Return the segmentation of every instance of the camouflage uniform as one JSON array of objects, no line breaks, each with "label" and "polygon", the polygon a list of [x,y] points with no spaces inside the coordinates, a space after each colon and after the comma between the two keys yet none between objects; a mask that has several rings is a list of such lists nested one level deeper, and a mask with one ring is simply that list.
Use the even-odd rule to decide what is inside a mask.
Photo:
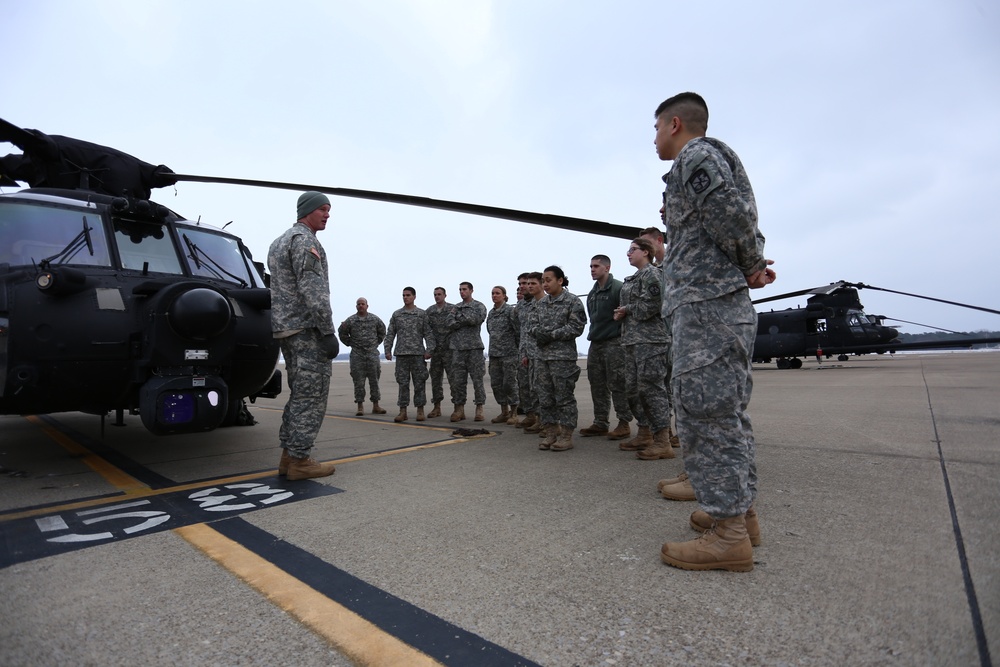
[{"label": "camouflage uniform", "polygon": [[596,280],[587,298],[587,309],[591,320],[587,339],[591,342],[587,357],[587,375],[594,408],[594,424],[605,428],[609,427],[609,415],[613,399],[617,420],[629,423],[633,417],[628,400],[626,388],[625,354],[621,344],[621,324],[613,319],[613,311],[619,305],[622,282],[615,279],[609,272],[607,281],[602,288]]},{"label": "camouflage uniform", "polygon": [[439,308],[436,303],[431,305],[426,311],[435,337],[435,344],[430,363],[430,377],[432,389],[432,402],[437,405],[444,400],[443,387],[443,375],[447,374],[449,385],[452,385],[452,355],[450,345],[450,331],[447,320],[452,304],[446,302]]},{"label": "camouflage uniform", "polygon": [[452,351],[453,366],[449,381],[453,404],[464,405],[467,399],[467,383],[470,376],[473,384],[475,406],[484,405],[486,398],[484,382],[485,370],[485,363],[483,354],[484,346],[481,335],[481,326],[486,321],[487,311],[484,303],[471,299],[468,304],[461,300],[451,308],[448,318],[448,326],[451,332],[450,343]]},{"label": "camouflage uniform", "polygon": [[486,323],[489,336],[489,371],[491,388],[496,401],[500,406],[507,405],[513,408],[518,404],[518,369],[520,365],[518,350],[520,339],[520,330],[514,315],[514,307],[506,303],[490,309]]},{"label": "camouflage uniform", "polygon": [[[532,335],[528,330],[531,312],[537,306],[537,302],[529,295],[525,296],[515,307],[513,318],[519,328],[520,338],[518,354],[519,359],[518,374],[519,404],[523,412],[538,412],[538,399],[532,379],[532,375],[537,354],[537,345]],[[528,363],[523,363],[526,358]]]},{"label": "camouflage uniform", "polygon": [[625,308],[628,314],[622,321],[622,333],[621,342],[627,357],[627,383],[629,400],[638,419],[639,426],[648,426],[654,433],[668,427],[670,423],[670,405],[665,381],[668,371],[667,329],[661,315],[661,271],[651,263],[625,279],[621,293],[621,306]]},{"label": "camouflage uniform", "polygon": [[290,456],[301,459],[309,456],[324,418],[329,394],[331,362],[320,346],[321,337],[334,332],[330,295],[328,265],[325,251],[310,227],[297,222],[270,245],[267,264],[271,275],[272,329],[284,356],[289,396],[283,411],[279,437],[281,447],[286,448]]},{"label": "camouflage uniform", "polygon": [[[425,358],[425,341],[427,350],[434,349],[435,339],[426,312],[415,306],[412,310],[401,308],[392,313],[384,341],[384,348],[386,355],[395,354],[395,378],[399,386],[397,405],[402,409],[409,405],[410,393],[409,384],[412,377],[414,405],[422,408],[426,403],[425,389],[428,372]],[[392,348],[394,340],[396,344],[394,352]]]},{"label": "camouflage uniform", "polygon": [[537,390],[542,423],[563,426],[574,430],[579,416],[574,392],[581,370],[579,366],[576,340],[582,333],[587,321],[583,304],[576,295],[564,289],[556,298],[546,294],[531,313],[529,328],[538,346],[537,361],[534,379]]},{"label": "camouflage uniform", "polygon": [[745,276],[765,268],[764,239],[758,230],[755,200],[746,172],[733,150],[714,138],[694,138],[678,154],[670,171],[665,175],[666,243],[663,313],[672,333],[672,389],[678,434],[684,449],[686,471],[703,510],[717,520],[744,514],[756,498],[755,442],[747,410],[752,388],[751,361],[757,323]]},{"label": "camouflage uniform", "polygon": [[356,313],[346,319],[337,330],[342,343],[351,348],[350,359],[350,374],[353,380],[355,402],[360,403],[365,400],[365,384],[366,378],[370,387],[371,399],[376,404],[381,398],[379,383],[381,372],[380,359],[378,347],[386,336],[386,325],[379,317],[370,313],[363,317]]}]

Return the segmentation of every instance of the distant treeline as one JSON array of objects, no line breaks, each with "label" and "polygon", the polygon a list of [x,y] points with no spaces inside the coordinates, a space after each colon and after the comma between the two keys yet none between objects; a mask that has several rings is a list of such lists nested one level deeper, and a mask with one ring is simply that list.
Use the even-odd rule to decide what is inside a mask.
[{"label": "distant treeline", "polygon": [[[1000,331],[979,331],[975,332],[961,332],[957,333],[937,332],[932,332],[913,334],[901,333],[899,336],[900,342],[907,343],[927,343],[943,341],[960,340],[971,338],[1000,338]],[[1000,344],[995,343],[974,347],[1000,347]]]}]

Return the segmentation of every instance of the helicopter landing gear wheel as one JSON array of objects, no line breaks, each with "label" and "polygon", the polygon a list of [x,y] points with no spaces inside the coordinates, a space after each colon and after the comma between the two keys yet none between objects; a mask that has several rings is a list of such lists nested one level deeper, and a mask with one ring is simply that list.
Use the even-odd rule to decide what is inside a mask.
[{"label": "helicopter landing gear wheel", "polygon": [[776,363],[778,369],[786,369],[790,367],[790,363],[788,359],[783,358],[779,358]]},{"label": "helicopter landing gear wheel", "polygon": [[803,363],[801,359],[797,358],[793,358],[789,360],[789,367],[793,369],[798,369],[802,367]]},{"label": "helicopter landing gear wheel", "polygon": [[848,359],[848,355],[844,354],[840,354],[837,359],[841,362],[846,362]]}]

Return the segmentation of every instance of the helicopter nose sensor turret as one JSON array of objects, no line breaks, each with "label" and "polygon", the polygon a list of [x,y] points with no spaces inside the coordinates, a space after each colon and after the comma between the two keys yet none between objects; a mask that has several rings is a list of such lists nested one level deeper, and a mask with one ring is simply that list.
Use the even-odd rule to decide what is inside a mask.
[{"label": "helicopter nose sensor turret", "polygon": [[184,292],[178,296],[168,310],[168,319],[171,327],[178,335],[191,340],[206,340],[221,334],[227,329],[232,317],[232,310],[227,299],[214,290],[206,288],[195,288]]}]

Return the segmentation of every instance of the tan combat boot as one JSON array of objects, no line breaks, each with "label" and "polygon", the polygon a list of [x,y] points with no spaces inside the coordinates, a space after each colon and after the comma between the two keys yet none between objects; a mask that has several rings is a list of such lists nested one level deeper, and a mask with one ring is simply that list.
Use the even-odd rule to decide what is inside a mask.
[{"label": "tan combat boot", "polygon": [[427,418],[435,418],[441,416],[441,406],[440,402],[434,402],[434,408],[427,414]]},{"label": "tan combat boot", "polygon": [[496,424],[501,423],[506,423],[510,415],[509,409],[507,404],[501,404],[501,414],[495,417],[490,422]]},{"label": "tan combat boot", "polygon": [[557,427],[558,433],[556,440],[550,447],[551,451],[564,451],[573,448],[572,435],[573,435],[574,427],[560,425]]},{"label": "tan combat boot", "polygon": [[[761,542],[760,529],[758,517],[755,509],[752,507],[744,514],[747,533],[752,546],[760,546]],[[697,510],[690,515],[689,523],[692,528],[698,532],[705,533],[715,525],[715,520],[705,512],[701,510]]]},{"label": "tan combat boot", "polygon": [[538,417],[536,413],[532,412],[527,412],[523,419],[519,421],[516,425],[517,428],[528,428],[533,426],[538,422]]},{"label": "tan combat boot", "polygon": [[286,475],[287,473],[288,467],[291,461],[291,458],[286,448],[282,448],[282,452],[278,468],[278,475]]},{"label": "tan combat boot", "polygon": [[619,449],[625,451],[634,451],[643,449],[653,444],[653,439],[651,431],[648,426],[640,426],[635,437],[619,444]]},{"label": "tan combat boot", "polygon": [[685,477],[685,479],[677,483],[664,485],[661,491],[661,495],[665,498],[678,501],[693,501],[697,499],[691,483],[689,479]]},{"label": "tan combat boot", "polygon": [[631,433],[630,426],[628,422],[619,419],[618,425],[611,431],[607,435],[607,439],[612,440],[622,440],[630,437]]},{"label": "tan combat boot", "polygon": [[379,403],[377,402],[373,402],[372,413],[375,414],[386,414],[386,410],[380,407]]},{"label": "tan combat boot", "polygon": [[506,425],[512,426],[516,426],[518,420],[517,409],[516,405],[511,405]]},{"label": "tan combat boot", "polygon": [[425,418],[423,406],[418,406],[417,408],[416,421],[420,422],[425,421]]},{"label": "tan combat boot", "polygon": [[687,473],[682,471],[678,476],[671,478],[662,479],[658,481],[657,488],[657,492],[661,493],[664,487],[668,485],[675,484],[682,482],[688,479]]},{"label": "tan combat boot", "polygon": [[454,404],[454,410],[450,418],[450,422],[456,422],[460,421],[465,420],[464,405]]},{"label": "tan combat boot", "polygon": [[541,417],[534,414],[532,422],[526,424],[524,428],[524,433],[534,434],[541,432],[543,425],[541,421]]},{"label": "tan combat boot", "polygon": [[287,473],[287,480],[294,481],[313,478],[325,477],[334,474],[335,470],[334,464],[330,463],[319,463],[310,457],[300,458],[290,457]]},{"label": "tan combat boot", "polygon": [[595,423],[589,426],[579,430],[580,434],[584,437],[594,437],[608,434],[608,430],[607,426],[603,426],[595,422]]},{"label": "tan combat boot", "polygon": [[400,407],[400,411],[398,415],[394,418],[394,422],[403,422],[408,420],[407,411],[407,407]]},{"label": "tan combat boot", "polygon": [[541,439],[539,443],[539,450],[549,450],[558,437],[558,425],[548,424],[543,426],[539,436]]},{"label": "tan combat boot", "polygon": [[475,410],[474,421],[484,421],[485,417],[484,416],[484,406],[481,404],[477,404]]},{"label": "tan combat boot", "polygon": [[679,543],[664,543],[661,549],[661,560],[668,565],[689,570],[708,570],[719,569],[737,572],[747,572],[753,570],[753,549],[747,533],[744,515],[717,520],[712,528],[695,540]]},{"label": "tan combat boot", "polygon": [[356,416],[360,416],[364,415],[364,413],[363,402],[359,402],[358,401],[357,406]]},{"label": "tan combat boot", "polygon": [[646,460],[670,459],[675,457],[669,438],[670,432],[668,428],[663,428],[656,432],[653,437],[653,444],[641,450],[637,451],[636,455],[637,459]]}]

